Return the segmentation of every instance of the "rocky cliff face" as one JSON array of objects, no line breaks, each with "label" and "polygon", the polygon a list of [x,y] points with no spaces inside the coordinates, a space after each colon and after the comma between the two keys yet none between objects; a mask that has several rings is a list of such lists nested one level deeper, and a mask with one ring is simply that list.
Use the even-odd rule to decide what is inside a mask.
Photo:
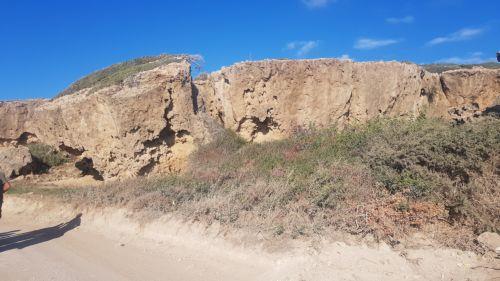
[{"label": "rocky cliff face", "polygon": [[480,69],[476,68],[471,70],[456,70],[445,72],[440,76],[441,86],[446,98],[447,103],[442,105],[448,108],[447,112],[449,117],[461,120],[476,116],[485,111],[497,111],[500,104],[500,70],[486,69]]},{"label": "rocky cliff face", "polygon": [[298,61],[280,60],[240,63],[211,74],[204,79],[195,82],[200,94],[200,103],[211,116],[225,126],[237,132],[248,140],[262,141],[282,138],[291,134],[298,129],[310,126],[323,127],[335,124],[342,126],[348,122],[362,122],[378,116],[417,116],[424,110],[428,115],[450,117],[448,110],[454,107],[471,105],[478,110],[483,110],[493,104],[500,91],[500,71],[480,69],[451,71],[441,75],[430,73],[413,64],[390,62],[380,62],[358,63],[327,59]]},{"label": "rocky cliff face", "polygon": [[378,116],[417,116],[425,111],[429,115],[457,119],[471,110],[476,114],[494,106],[500,94],[500,70],[475,69],[450,71],[442,74],[430,73],[413,64],[390,62],[359,63],[329,59],[296,61],[280,60],[239,63],[192,82],[189,62],[175,62],[132,75],[119,84],[98,89],[88,88],[56,99],[0,103],[0,142],[21,146],[31,142],[42,142],[66,151],[78,159],[76,165],[84,171],[92,170],[105,178],[137,176],[182,170],[186,158],[198,144],[212,139],[213,127],[209,124],[214,121],[252,141],[263,141],[283,138],[302,128],[310,126],[325,127],[335,124],[342,126],[349,122],[362,122]]},{"label": "rocky cliff face", "polygon": [[61,97],[51,101],[37,101],[4,103],[0,105],[0,117],[2,121],[0,128],[0,135],[3,139],[16,140],[21,143],[28,141],[39,141],[57,147],[81,159],[80,165],[86,169],[95,169],[105,178],[111,178],[119,175],[124,177],[151,174],[149,173],[175,171],[181,169],[183,160],[195,147],[195,141],[203,141],[206,135],[200,120],[196,118],[193,109],[190,65],[185,61],[166,65],[131,76],[120,85],[108,87],[95,91],[91,88],[84,89],[74,94]]}]

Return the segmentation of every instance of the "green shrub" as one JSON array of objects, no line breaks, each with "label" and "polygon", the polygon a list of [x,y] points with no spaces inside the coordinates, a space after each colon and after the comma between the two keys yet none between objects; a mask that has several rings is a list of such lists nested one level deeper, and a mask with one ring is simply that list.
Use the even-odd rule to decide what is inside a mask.
[{"label": "green shrub", "polygon": [[447,71],[461,69],[471,69],[474,67],[482,67],[490,69],[496,69],[500,68],[500,64],[499,64],[495,62],[489,62],[491,63],[473,64],[430,64],[422,65],[423,68],[428,71],[434,73],[441,73]]},{"label": "green shrub", "polygon": [[41,143],[34,143],[28,145],[29,150],[33,158],[37,160],[43,164],[49,167],[53,167],[61,165],[69,161],[68,155],[56,149],[49,145]]},{"label": "green shrub", "polygon": [[[341,131],[333,129],[323,130],[315,130],[284,140],[270,143],[242,145],[231,153],[219,154],[217,161],[220,168],[213,171],[215,179],[236,179],[240,181],[249,181],[257,179],[286,181],[288,188],[277,201],[284,206],[303,197],[319,208],[338,208],[350,194],[353,188],[352,181],[346,180],[355,168],[359,174],[359,167],[368,167],[376,182],[372,185],[382,186],[392,194],[401,193],[410,200],[438,202],[450,210],[450,220],[454,212],[461,212],[462,222],[469,219],[476,229],[500,229],[500,225],[497,218],[500,214],[500,209],[491,202],[485,202],[487,197],[500,192],[494,183],[499,175],[492,172],[500,150],[500,119],[486,118],[473,123],[454,125],[443,120],[432,119],[423,116],[415,120],[383,119],[374,120],[367,123],[350,126]],[[340,164],[350,168],[346,175],[339,175],[331,172]]]},{"label": "green shrub", "polygon": [[[498,156],[500,141],[500,119],[487,118],[463,125],[454,125],[445,121],[422,117],[415,120],[382,119],[350,126],[341,131],[334,129],[312,130],[285,140],[259,144],[246,142],[230,131],[223,131],[214,142],[202,146],[191,156],[189,170],[186,174],[155,179],[140,179],[108,184],[105,188],[87,188],[71,194],[73,201],[83,200],[87,204],[128,206],[139,212],[159,215],[170,212],[175,212],[191,219],[253,229],[258,232],[279,236],[295,237],[320,233],[331,228],[357,234],[373,234],[379,238],[386,238],[392,242],[413,229],[424,228],[425,224],[447,221],[461,227],[466,232],[500,231],[500,224]],[[449,245],[472,249],[476,245],[472,239],[464,240],[465,235],[451,231],[440,236]]]},{"label": "green shrub", "polygon": [[197,150],[191,157],[190,162],[190,171],[195,178],[203,178],[206,180],[217,180],[221,175],[221,170],[233,170],[240,164],[230,160],[230,159],[234,159],[234,155],[246,144],[245,140],[232,131],[228,130],[221,130],[212,142],[201,146]]}]

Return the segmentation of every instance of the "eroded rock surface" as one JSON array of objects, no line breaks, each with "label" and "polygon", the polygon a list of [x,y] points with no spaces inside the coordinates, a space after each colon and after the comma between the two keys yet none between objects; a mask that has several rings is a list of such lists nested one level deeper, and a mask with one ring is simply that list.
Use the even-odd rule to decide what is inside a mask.
[{"label": "eroded rock surface", "polygon": [[424,112],[433,116],[450,117],[448,110],[453,107],[470,105],[480,111],[490,107],[500,92],[500,71],[483,69],[459,70],[437,74],[430,73],[415,64],[392,62],[379,62],[357,63],[345,60],[320,59],[318,60],[277,60],[241,63],[223,69],[195,82],[200,94],[200,103],[211,116],[225,126],[237,132],[247,140],[262,141],[282,138],[288,136],[298,129],[311,126],[320,127],[336,125],[342,126],[348,122],[362,122],[380,116],[403,116],[414,117]]},{"label": "eroded rock surface", "polygon": [[12,177],[17,176],[21,174],[30,172],[31,167],[30,166],[32,162],[32,158],[28,148],[23,146],[3,145],[5,146],[0,146],[0,171],[4,172],[7,177]]},{"label": "eroded rock surface", "polygon": [[[487,249],[493,252],[497,252],[500,248],[500,236],[498,233],[490,232],[485,232],[478,236],[477,241]],[[499,254],[500,256],[500,253],[496,253]]]},{"label": "eroded rock surface", "polygon": [[442,88],[448,102],[448,112],[450,117],[460,122],[470,121],[471,119],[479,116],[486,112],[500,114],[500,71],[488,69],[476,69],[470,70],[455,70],[446,72],[441,75],[441,82]]},{"label": "eroded rock surface", "polygon": [[33,142],[42,142],[66,151],[77,159],[76,165],[83,173],[99,178],[127,177],[179,171],[183,169],[187,157],[198,145],[211,139],[215,124],[233,130],[248,140],[256,142],[284,138],[308,126],[323,127],[337,125],[341,127],[350,122],[363,122],[379,116],[398,116],[415,117],[424,112],[428,115],[459,119],[466,114],[475,115],[496,106],[500,92],[500,70],[475,69],[450,71],[439,74],[430,73],[413,64],[393,62],[356,63],[344,60],[320,59],[316,60],[277,60],[239,63],[208,75],[203,79],[191,80],[190,66],[187,61],[171,63],[132,75],[118,84],[97,89],[88,88],[55,99],[0,103],[0,143],[13,143],[20,146]]},{"label": "eroded rock surface", "polygon": [[459,107],[467,105],[473,105],[480,110],[483,110],[497,103],[500,96],[500,70],[478,68],[473,69],[455,70],[444,72],[441,76],[442,87],[450,106],[455,107]]},{"label": "eroded rock surface", "polygon": [[150,174],[156,172],[167,172],[181,169],[185,158],[195,147],[195,139],[205,139],[205,133],[196,119],[193,109],[190,66],[186,61],[166,65],[128,77],[121,85],[108,87],[95,91],[91,88],[82,90],[74,94],[47,101],[5,103],[0,105],[0,115],[3,119],[0,134],[3,139],[19,140],[27,135],[34,136],[41,142],[57,147],[83,159],[90,159],[93,167],[105,178],[115,177],[119,175],[124,177]]}]

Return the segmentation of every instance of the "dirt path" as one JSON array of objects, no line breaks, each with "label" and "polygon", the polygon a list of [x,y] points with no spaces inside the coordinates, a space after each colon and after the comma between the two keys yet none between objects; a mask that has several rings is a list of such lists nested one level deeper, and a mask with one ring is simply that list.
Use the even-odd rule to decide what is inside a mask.
[{"label": "dirt path", "polygon": [[470,253],[453,250],[435,249],[407,250],[404,254],[395,251],[384,245],[376,248],[340,243],[328,243],[313,247],[304,247],[294,250],[271,253],[263,251],[231,246],[196,234],[194,230],[172,230],[172,225],[167,226],[163,223],[147,227],[135,228],[119,213],[110,215],[96,214],[70,214],[65,210],[57,209],[54,217],[40,216],[40,212],[32,212],[38,207],[21,208],[19,203],[14,209],[12,202],[0,224],[0,281],[19,280],[207,280],[494,280],[500,276],[499,272],[487,267],[500,267],[498,261],[485,261]]},{"label": "dirt path", "polygon": [[112,240],[100,234],[90,232],[77,226],[68,228],[54,227],[42,229],[20,223],[14,216],[1,221],[0,228],[0,264],[1,280],[149,280],[258,280],[256,274],[261,271],[259,267],[233,260],[229,257],[215,257],[180,247],[156,245],[154,248],[146,242],[141,246],[136,242],[125,243]]}]

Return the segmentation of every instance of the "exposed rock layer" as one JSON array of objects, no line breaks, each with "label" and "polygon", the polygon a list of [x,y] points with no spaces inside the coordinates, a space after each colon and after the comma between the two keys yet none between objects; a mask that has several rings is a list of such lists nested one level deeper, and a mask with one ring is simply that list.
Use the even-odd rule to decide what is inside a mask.
[{"label": "exposed rock layer", "polygon": [[137,74],[127,79],[120,85],[105,88],[95,92],[91,89],[84,89],[72,95],[61,97],[51,101],[36,101],[5,103],[0,105],[0,114],[2,121],[0,136],[5,139],[22,141],[23,136],[30,135],[42,142],[59,148],[82,158],[105,177],[146,175],[158,171],[164,172],[179,170],[184,159],[194,148],[194,138],[203,139],[205,135],[194,116],[190,70],[190,65],[184,62],[170,64]]},{"label": "exposed rock layer", "polygon": [[496,105],[500,92],[500,70],[475,69],[450,71],[442,74],[432,74],[413,64],[390,62],[356,63],[329,59],[296,61],[280,60],[242,63],[229,67],[192,82],[189,63],[183,62],[164,65],[129,77],[119,85],[107,87],[96,91],[91,88],[52,100],[41,100],[0,103],[0,142],[14,142],[18,145],[38,141],[57,147],[78,157],[87,169],[94,169],[105,178],[124,177],[182,170],[187,155],[196,148],[197,144],[211,139],[213,121],[238,133],[248,140],[261,141],[283,138],[302,128],[312,125],[319,127],[335,125],[342,126],[349,122],[362,122],[378,116],[416,116],[424,112],[429,115],[457,119],[465,109],[471,108],[477,113]]},{"label": "exposed rock layer", "polygon": [[31,155],[27,147],[21,146],[17,147],[10,145],[5,146],[0,146],[0,171],[4,172],[6,176],[11,177],[19,175],[26,172],[30,172],[32,159]]},{"label": "exposed rock layer", "polygon": [[327,59],[294,61],[289,60],[250,62],[242,63],[223,69],[195,82],[200,94],[200,103],[212,117],[249,140],[261,141],[271,139],[278,139],[289,135],[298,129],[312,125],[319,127],[335,125],[343,126],[347,122],[362,122],[378,116],[416,116],[425,111],[428,115],[450,117],[448,109],[470,105],[480,111],[492,106],[500,93],[500,71],[483,69],[461,70],[446,72],[442,75],[429,73],[416,65],[396,62],[380,62],[358,63]]}]

